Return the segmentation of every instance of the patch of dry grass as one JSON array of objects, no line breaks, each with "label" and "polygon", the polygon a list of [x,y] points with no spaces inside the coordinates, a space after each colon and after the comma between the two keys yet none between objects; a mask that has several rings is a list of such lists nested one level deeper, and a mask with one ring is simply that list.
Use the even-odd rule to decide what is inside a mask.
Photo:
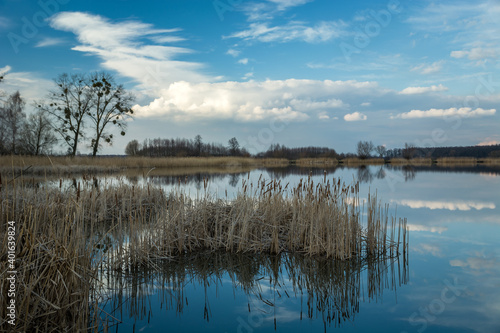
[{"label": "patch of dry grass", "polygon": [[[181,190],[165,193],[160,189],[148,185],[139,187],[123,184],[97,186],[90,178],[70,187],[34,187],[20,178],[0,190],[1,217],[0,238],[4,245],[7,238],[6,223],[11,220],[16,221],[17,229],[16,242],[18,291],[16,297],[17,308],[19,312],[18,327],[20,331],[74,331],[99,328],[108,315],[98,308],[102,295],[96,278],[102,269],[124,271],[152,265],[154,260],[203,251],[251,252],[276,254],[288,252],[345,260],[402,254],[406,258],[408,244],[406,220],[388,219],[388,206],[381,206],[376,197],[371,195],[366,203],[367,220],[363,223],[358,184],[346,185],[339,180],[327,181],[326,176],[321,183],[315,183],[310,177],[293,187],[275,180],[260,179],[254,184],[244,181],[239,195],[233,200],[223,200],[205,192],[193,199]],[[6,259],[3,253],[0,264],[2,294],[6,289]],[[1,297],[3,310],[8,298]],[[0,327],[4,328],[7,323],[1,322]]]}]

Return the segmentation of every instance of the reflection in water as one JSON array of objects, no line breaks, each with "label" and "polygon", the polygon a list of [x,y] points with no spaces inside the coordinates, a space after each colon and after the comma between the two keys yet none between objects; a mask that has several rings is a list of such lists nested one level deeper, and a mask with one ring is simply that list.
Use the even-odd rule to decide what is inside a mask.
[{"label": "reflection in water", "polygon": [[[101,281],[109,297],[103,306],[107,323],[101,322],[101,327],[117,325],[116,330],[122,329],[119,323],[124,321],[138,323],[145,327],[149,323],[156,308],[165,308],[181,316],[189,304],[188,291],[196,288],[195,284],[204,288],[204,309],[194,309],[194,313],[203,313],[205,321],[226,319],[222,313],[216,311],[214,317],[211,311],[211,303],[224,301],[211,298],[207,289],[217,289],[229,283],[235,294],[240,293],[246,296],[248,311],[266,318],[262,322],[274,323],[274,330],[284,319],[280,313],[288,313],[286,321],[295,321],[304,319],[321,320],[324,327],[341,326],[347,321],[353,321],[360,308],[360,301],[377,301],[382,295],[384,288],[390,288],[395,294],[398,287],[408,282],[408,258],[401,257],[369,258],[340,261],[315,258],[298,254],[283,254],[274,256],[243,253],[212,252],[180,257],[155,263],[149,267],[135,268],[125,272],[109,271],[103,274]],[[169,328],[175,331],[175,323],[169,322]],[[294,318],[289,318],[290,313],[297,314]],[[159,305],[151,301],[159,299]],[[285,310],[295,306],[292,312]]]},{"label": "reflection in water", "polygon": [[489,209],[495,209],[496,207],[493,202],[488,202],[466,201],[461,200],[459,201],[438,201],[416,200],[391,200],[394,202],[398,204],[398,205],[407,206],[413,209],[425,208],[433,210],[438,209],[448,210],[453,211],[457,210],[462,211],[469,211],[472,209],[478,210]]}]

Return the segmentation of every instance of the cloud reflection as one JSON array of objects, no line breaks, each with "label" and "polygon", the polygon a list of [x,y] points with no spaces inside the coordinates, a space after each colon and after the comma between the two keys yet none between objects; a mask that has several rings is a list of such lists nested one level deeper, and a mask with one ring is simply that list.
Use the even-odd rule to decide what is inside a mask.
[{"label": "cloud reflection", "polygon": [[433,210],[438,209],[443,209],[453,211],[459,210],[460,211],[469,211],[472,209],[478,210],[489,209],[495,209],[496,207],[494,203],[490,202],[459,201],[436,201],[414,200],[393,200],[391,201],[400,205],[405,206],[416,209],[421,208],[425,208]]}]

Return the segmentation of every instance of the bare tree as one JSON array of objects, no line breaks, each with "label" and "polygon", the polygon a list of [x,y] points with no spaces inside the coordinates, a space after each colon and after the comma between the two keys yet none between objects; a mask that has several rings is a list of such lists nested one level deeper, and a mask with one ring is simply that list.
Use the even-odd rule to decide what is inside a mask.
[{"label": "bare tree", "polygon": [[203,143],[202,142],[202,137],[200,135],[196,135],[195,140],[195,144],[198,156],[201,156]]},{"label": "bare tree", "polygon": [[231,155],[235,156],[240,154],[240,150],[239,148],[240,146],[236,138],[234,137],[228,141],[230,153]]},{"label": "bare tree", "polygon": [[13,154],[17,154],[17,147],[18,135],[26,116],[23,110],[24,110],[25,102],[18,91],[9,96],[3,107],[0,111],[1,113],[0,117],[1,127],[0,129],[3,134],[1,138],[3,143],[2,145],[4,150]]},{"label": "bare tree", "polygon": [[135,156],[139,153],[140,147],[140,145],[138,141],[136,140],[131,140],[127,145],[125,149],[125,153],[130,156]]},{"label": "bare tree", "polygon": [[387,151],[386,147],[382,145],[378,145],[375,149],[375,150],[381,159],[382,158],[385,156],[385,155]]},{"label": "bare tree", "polygon": [[411,144],[405,143],[405,147],[402,151],[403,158],[407,159],[408,160],[412,158],[415,152],[416,148],[413,144]]},{"label": "bare tree", "polygon": [[56,137],[53,133],[52,127],[47,116],[44,112],[39,110],[34,114],[30,115],[22,128],[19,142],[23,153],[34,155],[46,154],[51,153],[53,147],[58,141]]},{"label": "bare tree", "polygon": [[95,157],[100,148],[102,140],[111,145],[113,140],[113,135],[105,131],[109,126],[117,126],[120,130],[120,135],[125,136],[126,120],[132,116],[133,112],[131,107],[134,100],[134,96],[126,91],[122,85],[116,84],[112,75],[105,72],[91,74],[89,85],[91,88],[92,103],[91,108],[87,113],[92,123],[92,133],[91,146]]},{"label": "bare tree", "polygon": [[60,135],[67,146],[69,155],[75,156],[80,142],[84,137],[84,125],[86,117],[92,105],[92,93],[87,84],[85,75],[81,74],[76,74],[70,75],[65,73],[58,76],[54,81],[57,87],[48,94],[49,102],[41,101],[34,103],[37,109],[50,115],[54,131]]},{"label": "bare tree", "polygon": [[374,150],[374,146],[372,142],[373,141],[359,141],[357,144],[357,153],[359,158],[364,159],[365,159],[370,156],[371,152]]}]

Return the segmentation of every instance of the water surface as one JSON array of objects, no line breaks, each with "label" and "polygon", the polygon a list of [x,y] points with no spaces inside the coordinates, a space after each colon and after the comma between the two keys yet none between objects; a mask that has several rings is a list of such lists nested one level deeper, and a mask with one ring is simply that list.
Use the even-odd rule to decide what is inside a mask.
[{"label": "water surface", "polygon": [[361,199],[374,192],[383,203],[389,203],[391,214],[407,218],[411,232],[408,263],[399,258],[343,262],[286,254],[279,256],[263,256],[247,254],[203,253],[178,259],[174,262],[166,262],[153,269],[129,272],[125,274],[109,273],[102,281],[111,288],[107,293],[109,299],[103,305],[106,311],[121,323],[111,329],[120,332],[170,332],[288,332],[317,331],[423,332],[500,332],[500,191],[500,172],[493,168],[394,168],[382,166],[371,166],[357,169],[349,168],[327,169],[283,168],[224,173],[207,173],[164,175],[158,174],[129,176],[125,179],[132,184],[151,183],[168,190],[181,187],[195,197],[205,191],[205,181],[209,180],[208,190],[230,199],[238,193],[243,180],[256,183],[258,179],[281,179],[282,183],[296,184],[301,178],[312,177],[315,181],[340,177],[347,183],[359,180],[361,184]]}]

